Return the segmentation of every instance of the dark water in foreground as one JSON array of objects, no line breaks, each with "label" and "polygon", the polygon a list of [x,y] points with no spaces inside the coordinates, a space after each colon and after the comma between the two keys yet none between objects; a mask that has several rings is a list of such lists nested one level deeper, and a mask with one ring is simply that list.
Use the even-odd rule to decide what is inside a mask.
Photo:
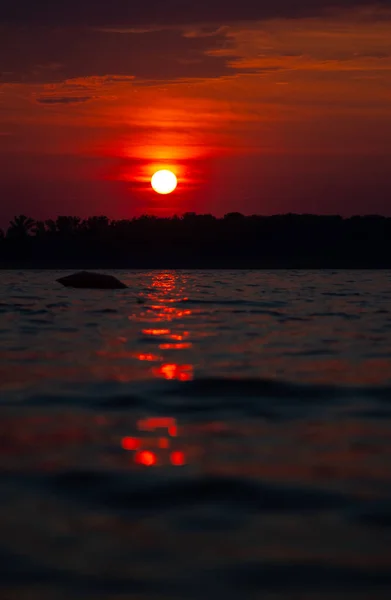
[{"label": "dark water in foreground", "polygon": [[0,599],[216,599],[314,600],[319,599],[388,599],[391,595],[391,272],[348,272],[155,272],[115,273],[132,287],[128,290],[112,292],[66,290],[55,283],[58,272],[0,273]]}]

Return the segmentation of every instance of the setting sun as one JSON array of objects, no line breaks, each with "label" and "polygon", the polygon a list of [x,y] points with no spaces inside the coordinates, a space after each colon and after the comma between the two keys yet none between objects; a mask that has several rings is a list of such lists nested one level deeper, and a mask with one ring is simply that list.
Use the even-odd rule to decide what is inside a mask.
[{"label": "setting sun", "polygon": [[155,173],[152,178],[151,181],[152,188],[159,194],[170,194],[176,189],[177,185],[177,178],[175,174],[171,171],[167,170],[160,170]]}]

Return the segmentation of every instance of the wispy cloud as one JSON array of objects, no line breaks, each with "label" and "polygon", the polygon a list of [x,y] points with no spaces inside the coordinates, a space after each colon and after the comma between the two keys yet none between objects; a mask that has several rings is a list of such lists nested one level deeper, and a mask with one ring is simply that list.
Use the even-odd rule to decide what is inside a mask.
[{"label": "wispy cloud", "polygon": [[214,37],[223,34],[228,30],[228,26],[221,26],[217,28],[205,28],[207,27],[197,28],[185,29],[183,36],[186,38],[197,38]]},{"label": "wispy cloud", "polygon": [[[0,22],[63,26],[74,25],[82,25],[117,29],[119,30],[145,28],[164,26],[214,23],[222,25],[238,21],[255,21],[263,19],[313,17],[336,7],[347,8],[361,7],[371,4],[370,0],[298,0],[276,0],[272,2],[264,0],[206,0],[202,2],[193,2],[182,0],[144,0],[140,2],[129,2],[129,0],[112,0],[108,2],[98,2],[94,0],[59,0],[49,3],[45,0],[13,0],[13,2],[2,2],[0,6]],[[391,7],[391,0],[381,0],[371,5]]]},{"label": "wispy cloud", "polygon": [[155,32],[162,31],[163,27],[157,27],[151,26],[153,27],[141,27],[137,28],[133,27],[94,27],[93,30],[100,32],[108,33],[129,34],[138,34],[151,33]]},{"label": "wispy cloud", "polygon": [[42,96],[37,98],[36,101],[41,104],[48,105],[53,105],[60,104],[64,105],[69,104],[77,104],[87,102],[92,100],[96,97],[92,96],[59,96],[53,95],[55,96]]},{"label": "wispy cloud", "polygon": [[88,28],[44,28],[32,26],[28,28],[8,27],[0,34],[0,71],[3,82],[44,83],[58,83],[70,79],[91,77],[102,78],[123,78],[172,80],[188,77],[213,77],[227,73],[226,61],[224,57],[208,55],[207,51],[221,46],[225,39],[224,31],[216,32],[214,36],[202,37],[184,37],[182,29],[168,30],[149,30],[137,35],[116,33]]}]

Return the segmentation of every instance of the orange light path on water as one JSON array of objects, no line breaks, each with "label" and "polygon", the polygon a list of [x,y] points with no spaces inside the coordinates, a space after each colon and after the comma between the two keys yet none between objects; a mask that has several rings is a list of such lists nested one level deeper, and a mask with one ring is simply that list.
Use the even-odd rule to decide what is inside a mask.
[{"label": "orange light path on water", "polygon": [[142,431],[153,431],[160,428],[168,430],[170,436],[177,436],[177,426],[176,419],[171,417],[150,417],[143,420],[138,420],[138,429]]},{"label": "orange light path on water", "polygon": [[134,459],[137,464],[143,465],[148,467],[156,465],[157,461],[157,458],[155,453],[151,451],[147,450],[144,450],[137,452]]},{"label": "orange light path on water", "polygon": [[[169,437],[160,437],[154,441],[147,438],[141,438],[130,436],[125,436],[121,441],[121,445],[123,449],[129,452],[135,452],[133,459],[134,463],[142,466],[151,467],[157,465],[159,461],[157,453],[150,449],[143,448],[142,445],[153,443],[155,447],[161,450],[169,450],[173,441],[171,438],[176,438],[178,434],[177,420],[172,417],[147,417],[149,418],[139,420],[136,427],[141,431],[146,431],[150,432],[160,429],[166,429]],[[182,450],[172,450],[169,454],[169,461],[174,466],[183,466],[186,462],[185,455]]]},{"label": "orange light path on water", "polygon": [[145,329],[141,332],[145,335],[158,336],[162,336],[170,334],[170,330],[168,329]]},{"label": "orange light path on water", "polygon": [[135,450],[139,448],[141,443],[139,439],[130,437],[124,437],[122,441],[122,448],[129,451]]},{"label": "orange light path on water", "polygon": [[178,380],[183,382],[187,381],[191,381],[193,378],[193,366],[188,364],[184,365],[179,365],[175,363],[168,363],[170,364],[165,364],[153,369],[153,374],[158,377],[161,377],[167,380]]},{"label": "orange light path on water", "polygon": [[151,353],[140,353],[136,355],[136,358],[141,361],[154,362],[155,362],[160,360],[160,357]]},{"label": "orange light path on water", "polygon": [[184,453],[181,451],[173,451],[170,455],[170,459],[172,464],[175,466],[181,466],[185,465],[186,462]]},{"label": "orange light path on water", "polygon": [[192,343],[188,342],[189,343],[171,343],[161,344],[159,345],[159,349],[163,350],[178,349],[188,349],[192,347]]}]

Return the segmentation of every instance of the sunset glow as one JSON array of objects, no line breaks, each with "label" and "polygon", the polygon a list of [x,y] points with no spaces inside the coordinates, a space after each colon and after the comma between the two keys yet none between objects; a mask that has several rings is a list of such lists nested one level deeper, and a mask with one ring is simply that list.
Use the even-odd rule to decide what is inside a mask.
[{"label": "sunset glow", "polygon": [[[48,14],[42,1],[32,13],[15,8],[14,20],[5,20],[1,37],[0,154],[3,175],[0,184],[0,229],[5,227],[14,214],[27,214],[41,220],[69,214],[84,217],[97,213],[118,220],[146,214],[169,216],[190,212],[219,215],[237,211],[247,214],[301,213],[334,214],[390,213],[391,180],[389,176],[391,123],[390,93],[391,77],[391,12],[389,3],[355,0],[343,3],[326,0],[314,4],[299,0],[294,11],[287,2],[266,4],[250,0],[227,7],[219,0],[197,6],[184,2],[158,3],[148,0],[132,15],[119,0],[101,10],[99,3],[88,0],[84,10],[75,9],[74,18],[71,5],[61,16],[60,3],[54,3]],[[45,45],[42,34],[43,22],[48,29]]]},{"label": "sunset glow", "polygon": [[142,0],[0,0],[0,408],[1,538],[0,599],[234,600],[391,600],[391,335],[391,0]]},{"label": "sunset glow", "polygon": [[172,193],[176,189],[177,185],[177,178],[174,173],[168,170],[160,170],[154,174],[151,180],[151,183],[153,190],[162,195],[166,195]]}]

